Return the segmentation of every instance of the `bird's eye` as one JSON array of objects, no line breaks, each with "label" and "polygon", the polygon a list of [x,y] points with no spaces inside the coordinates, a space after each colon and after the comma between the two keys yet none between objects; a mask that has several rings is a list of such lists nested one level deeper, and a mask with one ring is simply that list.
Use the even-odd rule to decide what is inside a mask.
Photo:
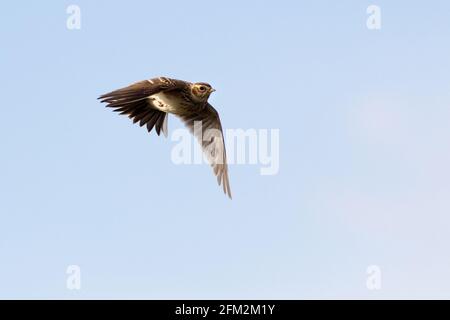
[{"label": "bird's eye", "polygon": [[206,87],[202,86],[201,87],[200,85],[199,90],[203,92],[206,90]]}]

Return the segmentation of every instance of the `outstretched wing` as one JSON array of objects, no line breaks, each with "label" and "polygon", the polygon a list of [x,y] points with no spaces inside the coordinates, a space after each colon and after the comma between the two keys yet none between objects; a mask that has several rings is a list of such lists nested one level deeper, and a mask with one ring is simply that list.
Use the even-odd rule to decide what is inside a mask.
[{"label": "outstretched wing", "polygon": [[161,92],[176,90],[181,90],[187,83],[183,81],[162,77],[156,78],[137,82],[127,87],[110,92],[103,95],[98,98],[102,103],[107,103],[106,107],[111,107],[115,111],[128,116],[135,123],[139,122],[140,126],[146,125],[149,133],[154,127],[159,136],[161,131],[167,136],[167,120],[168,114],[158,110],[153,107],[148,98],[152,95]]},{"label": "outstretched wing", "polygon": [[214,173],[217,177],[218,184],[222,186],[225,193],[232,199],[228,174],[228,170],[223,132],[218,112],[208,103],[202,111],[193,112],[189,114],[180,116],[181,119],[189,129],[191,133],[195,136],[213,169]]}]

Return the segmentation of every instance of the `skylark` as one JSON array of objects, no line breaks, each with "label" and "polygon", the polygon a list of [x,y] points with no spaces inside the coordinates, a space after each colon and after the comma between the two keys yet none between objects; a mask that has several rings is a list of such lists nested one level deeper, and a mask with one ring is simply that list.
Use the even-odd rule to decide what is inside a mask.
[{"label": "skylark", "polygon": [[196,138],[211,165],[219,183],[223,187],[224,193],[231,197],[225,146],[222,128],[218,112],[207,102],[211,93],[215,91],[208,83],[194,83],[163,77],[148,80],[140,81],[124,88],[113,91],[99,97],[102,103],[107,103],[106,107],[111,107],[115,111],[128,116],[135,123],[139,122],[140,127],[146,125],[149,133],[154,127],[158,136],[162,132],[166,137],[168,133],[167,127],[168,115],[170,113],[180,118]]}]

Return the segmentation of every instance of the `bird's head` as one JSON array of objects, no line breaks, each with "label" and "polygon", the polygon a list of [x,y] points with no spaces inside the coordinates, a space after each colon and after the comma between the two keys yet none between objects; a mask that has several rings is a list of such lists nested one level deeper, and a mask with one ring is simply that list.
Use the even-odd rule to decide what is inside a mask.
[{"label": "bird's head", "polygon": [[197,83],[195,83],[191,85],[191,93],[195,100],[202,102],[206,102],[208,99],[211,93],[215,91],[209,84],[201,82]]}]

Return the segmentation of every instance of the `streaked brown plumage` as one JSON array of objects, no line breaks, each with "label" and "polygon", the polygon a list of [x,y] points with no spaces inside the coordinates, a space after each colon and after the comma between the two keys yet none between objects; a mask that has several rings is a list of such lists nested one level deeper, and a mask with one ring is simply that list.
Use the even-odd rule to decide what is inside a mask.
[{"label": "streaked brown plumage", "polygon": [[[223,132],[218,112],[207,102],[211,93],[215,91],[208,83],[192,83],[164,77],[160,77],[135,83],[127,87],[110,92],[98,98],[116,111],[127,116],[142,127],[145,124],[149,133],[154,127],[158,136],[162,131],[167,137],[167,121],[169,112],[179,117],[196,137],[207,157],[217,178],[219,185],[222,185],[224,191],[231,199],[231,193],[228,175],[228,170]],[[201,133],[196,130],[197,126],[201,126]]]}]

